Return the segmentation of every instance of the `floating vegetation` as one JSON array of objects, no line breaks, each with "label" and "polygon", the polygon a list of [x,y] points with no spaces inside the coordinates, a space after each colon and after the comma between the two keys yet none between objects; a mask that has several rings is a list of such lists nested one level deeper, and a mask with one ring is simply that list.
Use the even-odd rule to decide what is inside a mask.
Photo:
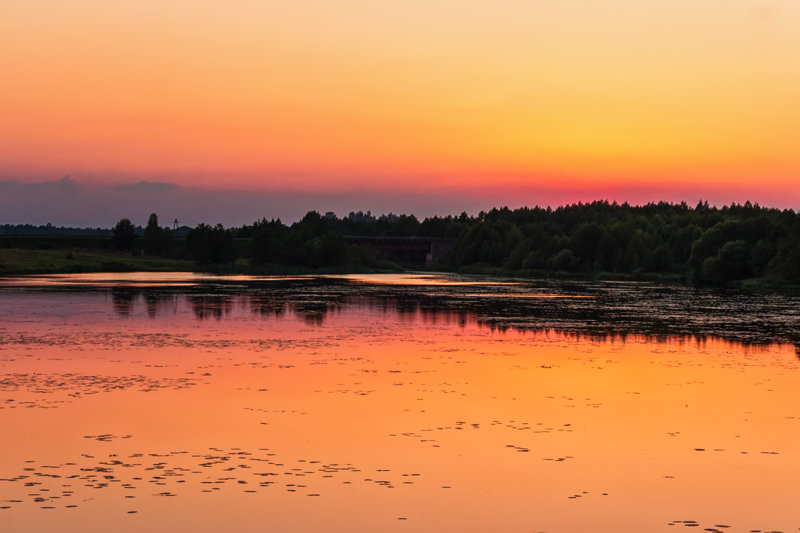
[{"label": "floating vegetation", "polygon": [[[390,489],[414,483],[399,479],[408,476],[419,477],[419,473],[391,473],[392,469],[378,469],[366,470],[349,463],[327,463],[321,460],[297,459],[287,461],[268,449],[247,450],[237,447],[229,449],[211,448],[203,452],[173,451],[158,453],[107,454],[103,457],[84,454],[69,461],[53,465],[38,464],[37,460],[29,460],[21,471],[13,476],[0,478],[0,483],[17,488],[10,490],[5,487],[4,493],[12,494],[12,498],[3,500],[3,509],[12,509],[15,505],[38,504],[41,509],[70,508],[92,504],[91,492],[97,490],[126,489],[116,494],[125,499],[152,497],[176,497],[189,492],[200,493],[214,493],[222,491],[239,491],[249,493],[257,493],[270,488],[283,487],[288,491],[315,497],[323,495],[319,487],[333,487],[330,482],[319,485],[320,480],[349,484],[361,482],[372,486]],[[368,470],[378,474],[384,479],[361,478]],[[318,483],[317,492],[310,487]]]}]

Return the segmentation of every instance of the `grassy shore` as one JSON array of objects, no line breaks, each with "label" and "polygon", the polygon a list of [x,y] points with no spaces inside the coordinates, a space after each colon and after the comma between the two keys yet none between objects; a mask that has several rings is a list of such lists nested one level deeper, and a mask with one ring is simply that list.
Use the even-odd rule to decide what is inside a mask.
[{"label": "grassy shore", "polygon": [[61,249],[47,250],[38,250],[9,248],[0,250],[0,276],[9,276],[31,274],[44,274],[98,272],[153,271],[194,271],[194,264],[190,261],[141,256],[134,256],[112,252],[86,251]]},{"label": "grassy shore", "polygon": [[453,272],[460,274],[490,276],[497,277],[536,280],[583,281],[613,281],[646,282],[662,284],[689,285],[708,288],[741,290],[750,292],[777,293],[788,295],[800,295],[800,284],[788,282],[778,278],[768,276],[731,281],[723,284],[701,283],[694,283],[683,274],[675,273],[647,272],[626,273],[606,272],[577,272],[533,270],[511,270],[479,264],[470,265],[453,270]]},{"label": "grassy shore", "polygon": [[[235,264],[199,266],[190,261],[128,254],[105,251],[87,251],[63,249],[43,250],[11,248],[0,248],[0,276],[101,272],[131,272],[135,271],[158,272],[206,272],[218,274],[285,275],[314,274],[379,273],[401,272],[405,269],[394,263],[384,261],[370,267],[353,265],[327,268],[311,268],[270,265],[255,267],[245,260],[239,260]],[[454,270],[454,273],[526,279],[546,279],[580,281],[644,281],[669,284],[688,284],[685,276],[674,274],[644,273],[639,274],[547,272],[541,271],[510,271],[478,264]],[[800,295],[800,286],[769,278],[754,278],[730,283],[725,287],[749,291]],[[414,270],[425,271],[423,266]]]}]

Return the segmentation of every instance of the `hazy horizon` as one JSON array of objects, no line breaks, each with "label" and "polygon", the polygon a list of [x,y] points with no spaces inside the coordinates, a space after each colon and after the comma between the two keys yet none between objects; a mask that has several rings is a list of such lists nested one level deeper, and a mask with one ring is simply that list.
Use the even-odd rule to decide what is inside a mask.
[{"label": "hazy horizon", "polygon": [[136,224],[145,225],[149,213],[156,212],[165,227],[177,219],[180,225],[194,226],[199,223],[222,224],[228,227],[248,224],[262,218],[279,218],[285,223],[295,222],[309,211],[332,212],[342,218],[350,212],[370,211],[374,214],[412,214],[418,217],[457,215],[464,211],[471,215],[494,208],[547,207],[599,200],[637,205],[662,201],[677,203],[684,201],[693,207],[700,200],[719,206],[749,201],[767,207],[797,209],[800,199],[783,191],[763,191],[758,194],[743,190],[703,187],[682,193],[655,186],[630,187],[604,194],[600,187],[577,189],[564,187],[518,187],[511,191],[508,187],[476,187],[455,191],[432,188],[415,193],[407,191],[387,192],[365,189],[359,191],[317,192],[297,190],[280,190],[206,189],[165,182],[140,181],[113,185],[86,184],[69,176],[60,179],[36,182],[0,180],[0,224],[24,224],[84,227],[112,227],[120,218],[128,218]]}]

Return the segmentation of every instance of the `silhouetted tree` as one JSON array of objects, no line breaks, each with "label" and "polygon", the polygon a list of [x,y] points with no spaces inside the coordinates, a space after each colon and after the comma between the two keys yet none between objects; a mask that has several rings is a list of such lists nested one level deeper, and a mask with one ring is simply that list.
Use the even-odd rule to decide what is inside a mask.
[{"label": "silhouetted tree", "polygon": [[186,238],[186,245],[187,249],[192,255],[195,261],[200,264],[222,264],[234,262],[236,258],[233,233],[227,230],[220,224],[213,227],[202,223],[189,232]]},{"label": "silhouetted tree", "polygon": [[161,228],[158,223],[158,216],[153,212],[149,217],[147,225],[144,230],[144,248],[146,253],[151,254],[160,255],[168,253],[172,246],[172,232],[165,228]]},{"label": "silhouetted tree", "polygon": [[128,218],[124,218],[119,220],[113,229],[113,234],[112,241],[115,247],[121,250],[128,250],[132,249],[137,239],[136,229]]},{"label": "silhouetted tree", "polygon": [[288,228],[282,224],[279,219],[274,219],[269,221],[262,219],[254,224],[251,233],[250,241],[248,249],[250,260],[257,265],[285,263],[285,259]]}]

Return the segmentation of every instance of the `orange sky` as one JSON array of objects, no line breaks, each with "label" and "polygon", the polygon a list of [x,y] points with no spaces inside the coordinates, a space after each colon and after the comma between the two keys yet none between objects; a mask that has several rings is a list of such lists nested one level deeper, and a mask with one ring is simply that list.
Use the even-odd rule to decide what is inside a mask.
[{"label": "orange sky", "polygon": [[68,174],[87,183],[110,184],[145,179],[199,186],[320,191],[348,188],[403,189],[435,185],[439,187],[563,185],[621,188],[672,182],[760,189],[793,184],[800,166],[796,137],[800,124],[800,2],[735,0],[567,0],[553,1],[402,0],[181,1],[3,0],[0,10],[0,178],[39,181]]}]

